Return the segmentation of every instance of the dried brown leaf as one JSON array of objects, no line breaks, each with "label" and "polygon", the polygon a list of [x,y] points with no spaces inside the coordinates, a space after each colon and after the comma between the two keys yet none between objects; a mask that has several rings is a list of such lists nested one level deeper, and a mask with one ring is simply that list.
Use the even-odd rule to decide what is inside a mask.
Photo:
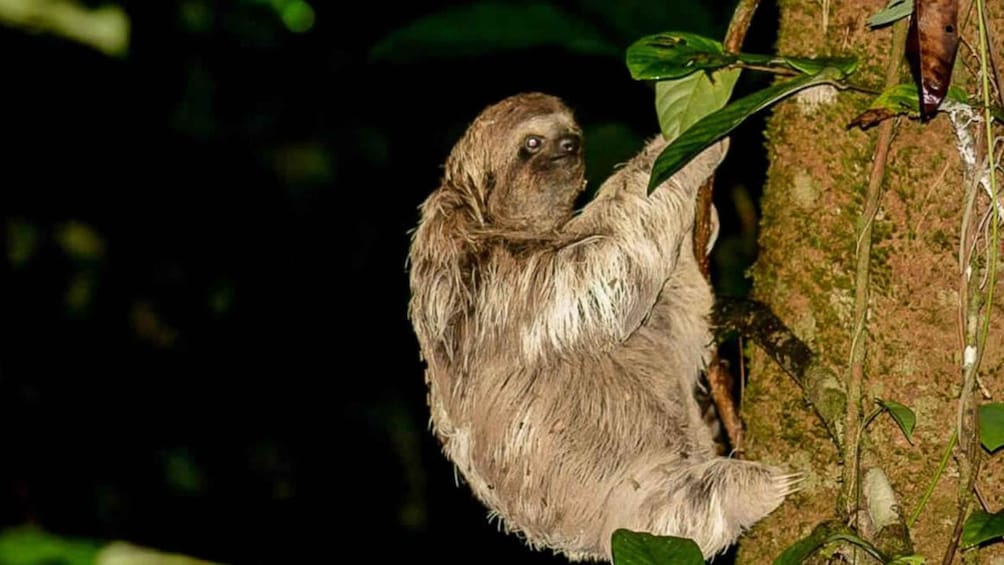
[{"label": "dried brown leaf", "polygon": [[950,85],[953,66],[959,41],[958,24],[958,0],[915,0],[914,12],[907,41],[907,55],[919,86],[922,119],[928,119],[933,116],[944,98]]}]

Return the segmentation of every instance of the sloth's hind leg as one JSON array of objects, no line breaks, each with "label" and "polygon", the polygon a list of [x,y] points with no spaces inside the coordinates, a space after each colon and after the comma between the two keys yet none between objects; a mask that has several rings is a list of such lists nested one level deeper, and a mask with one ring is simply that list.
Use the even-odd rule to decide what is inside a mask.
[{"label": "sloth's hind leg", "polygon": [[661,502],[659,493],[651,493],[646,503],[655,529],[663,529],[667,533],[679,531],[696,541],[706,557],[718,553],[734,542],[743,531],[768,514],[781,504],[786,496],[797,489],[800,475],[785,473],[779,469],[748,461],[724,458],[716,458],[681,468],[676,465],[660,469],[665,473],[665,489]]},{"label": "sloth's hind leg", "polygon": [[655,466],[641,476],[628,481],[631,487],[620,491],[623,496],[618,502],[616,492],[610,502],[625,511],[624,504],[639,503],[631,528],[658,534],[692,538],[700,547],[704,556],[708,558],[722,551],[735,542],[741,533],[779,506],[787,495],[797,490],[802,476],[754,462],[720,457],[693,463],[678,459],[670,463]]}]

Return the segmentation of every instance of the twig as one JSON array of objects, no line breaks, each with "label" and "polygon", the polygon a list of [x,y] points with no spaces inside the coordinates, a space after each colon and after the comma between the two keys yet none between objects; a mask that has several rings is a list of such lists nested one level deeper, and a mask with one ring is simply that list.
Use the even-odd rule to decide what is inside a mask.
[{"label": "twig", "polygon": [[984,0],[975,0],[978,24],[980,71],[985,139],[983,145],[988,164],[984,165],[981,159],[974,159],[975,167],[971,167],[969,176],[974,179],[982,179],[984,166],[988,169],[991,218],[991,234],[988,242],[989,250],[986,268],[986,296],[981,295],[976,271],[979,266],[975,253],[969,253],[965,284],[970,294],[965,317],[966,343],[963,360],[963,385],[959,400],[957,431],[959,438],[960,453],[958,458],[959,472],[958,509],[952,538],[946,550],[942,564],[952,564],[965,521],[974,506],[974,490],[982,453],[979,446],[975,386],[988,335],[995,289],[998,257],[1000,215],[995,207],[999,206],[992,117],[990,113],[991,97],[991,78],[989,49]]},{"label": "twig", "polygon": [[[740,416],[732,392],[732,379],[721,369],[717,352],[711,358],[707,374],[710,391],[733,449],[741,453],[742,449],[742,428]],[[699,189],[697,200],[697,213],[694,238],[694,255],[706,280],[710,280],[710,272],[707,252],[713,229],[712,223],[713,177],[711,177]],[[760,0],[740,0],[735,10],[723,43],[726,52],[738,52],[745,37]]]},{"label": "twig", "polygon": [[[712,231],[711,212],[713,177],[708,179],[700,189],[698,196],[697,213],[694,242],[694,254],[698,259],[702,271],[707,279],[709,274],[706,252]],[[725,51],[731,53],[739,52],[752,21],[760,0],[740,0],[735,9],[723,42]]]},{"label": "twig", "polygon": [[730,441],[733,455],[742,459],[743,447],[743,426],[737,410],[724,411],[719,407],[731,405],[736,406],[732,394],[734,383],[731,374],[720,361],[709,365],[706,372],[712,399],[719,411],[718,415]]},{"label": "twig", "polygon": [[[989,173],[991,207],[999,205],[996,166],[994,160],[994,149],[993,122],[991,113],[990,86],[988,31],[986,23],[984,0],[976,0],[979,20],[981,76],[982,82],[985,137],[985,151],[989,162],[987,166]],[[995,213],[991,216],[992,233],[990,245],[989,270],[986,302],[987,308],[984,316],[982,329],[980,333],[978,359],[982,358],[989,331],[990,320],[996,279],[999,237],[998,238],[1000,215]]]},{"label": "twig", "polygon": [[[858,464],[861,444],[857,441],[862,426],[861,415],[864,375],[864,365],[867,352],[866,331],[870,292],[870,273],[873,221],[879,209],[879,203],[886,162],[893,135],[893,120],[886,120],[879,125],[878,137],[865,197],[866,202],[859,221],[859,234],[857,240],[854,315],[855,322],[850,354],[847,387],[847,409],[845,424],[847,441],[844,445],[843,459],[844,463],[840,497],[844,511],[850,518],[857,515],[860,496]],[[906,23],[900,20],[894,27],[892,52],[887,65],[885,80],[886,89],[897,84],[905,47]]]},{"label": "twig", "polygon": [[[975,502],[973,496],[969,495],[960,501],[960,505],[953,529],[952,535],[941,565],[951,565],[954,560],[954,556],[958,546],[964,526],[965,519],[968,517],[972,510]],[[978,470],[980,461],[977,450],[977,456],[971,469],[970,478],[974,480]],[[968,492],[972,493],[973,483],[968,483]],[[966,488],[966,484],[964,482],[959,489]]]},{"label": "twig", "polygon": [[740,0],[737,5],[733,13],[723,44],[725,51],[731,53],[739,52],[760,1],[761,0]]},{"label": "twig", "polygon": [[790,77],[798,76],[802,73],[782,67],[765,65],[759,65],[744,63],[741,62],[729,68],[737,68],[771,73],[776,75]]},{"label": "twig", "polygon": [[952,434],[940,461],[934,477],[922,496],[920,501],[907,522],[907,526],[912,528],[924,507],[927,503],[943,473],[957,440],[957,430],[953,430]]},{"label": "twig", "polygon": [[839,449],[843,442],[843,418],[845,410],[846,398],[842,385],[833,373],[822,365],[813,351],[804,343],[764,304],[756,301],[725,297],[717,297],[712,316],[713,323],[722,335],[734,331],[751,340],[768,354],[803,390],[804,397],[815,410]]},{"label": "twig", "polygon": [[928,215],[928,210],[927,203],[932,193],[937,189],[941,189],[943,180],[951,165],[951,162],[946,162],[935,181],[931,184],[921,201],[918,207],[922,212],[911,234],[911,238],[915,238],[919,233],[923,222]]}]

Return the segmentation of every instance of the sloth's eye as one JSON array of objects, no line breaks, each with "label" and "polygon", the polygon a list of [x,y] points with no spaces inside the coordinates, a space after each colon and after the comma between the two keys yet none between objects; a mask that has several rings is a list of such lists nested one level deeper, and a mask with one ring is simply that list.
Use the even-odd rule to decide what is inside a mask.
[{"label": "sloth's eye", "polygon": [[543,144],[543,140],[540,136],[530,135],[525,138],[523,145],[525,150],[531,153],[535,153],[541,148]]}]

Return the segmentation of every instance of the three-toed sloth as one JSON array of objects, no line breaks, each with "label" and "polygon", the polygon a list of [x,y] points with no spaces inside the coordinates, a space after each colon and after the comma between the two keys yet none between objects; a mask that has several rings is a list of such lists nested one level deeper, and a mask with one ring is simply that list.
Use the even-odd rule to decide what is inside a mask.
[{"label": "three-toed sloth", "polygon": [[760,463],[719,457],[694,395],[712,341],[708,319],[713,297],[691,250],[696,192],[725,156],[726,141],[710,147],[648,196],[646,190],[653,161],[666,143],[658,137],[604,183],[592,201],[576,214],[572,206],[585,185],[581,131],[568,108],[556,97],[534,93],[512,96],[482,111],[447,157],[441,186],[424,202],[410,250],[411,318],[427,368],[428,399],[435,434],[478,498],[532,546],[550,548],[574,560],[610,558],[611,532],[620,528],[693,538],[707,558],[727,548],[744,530],[776,508],[793,488],[796,477]]}]

